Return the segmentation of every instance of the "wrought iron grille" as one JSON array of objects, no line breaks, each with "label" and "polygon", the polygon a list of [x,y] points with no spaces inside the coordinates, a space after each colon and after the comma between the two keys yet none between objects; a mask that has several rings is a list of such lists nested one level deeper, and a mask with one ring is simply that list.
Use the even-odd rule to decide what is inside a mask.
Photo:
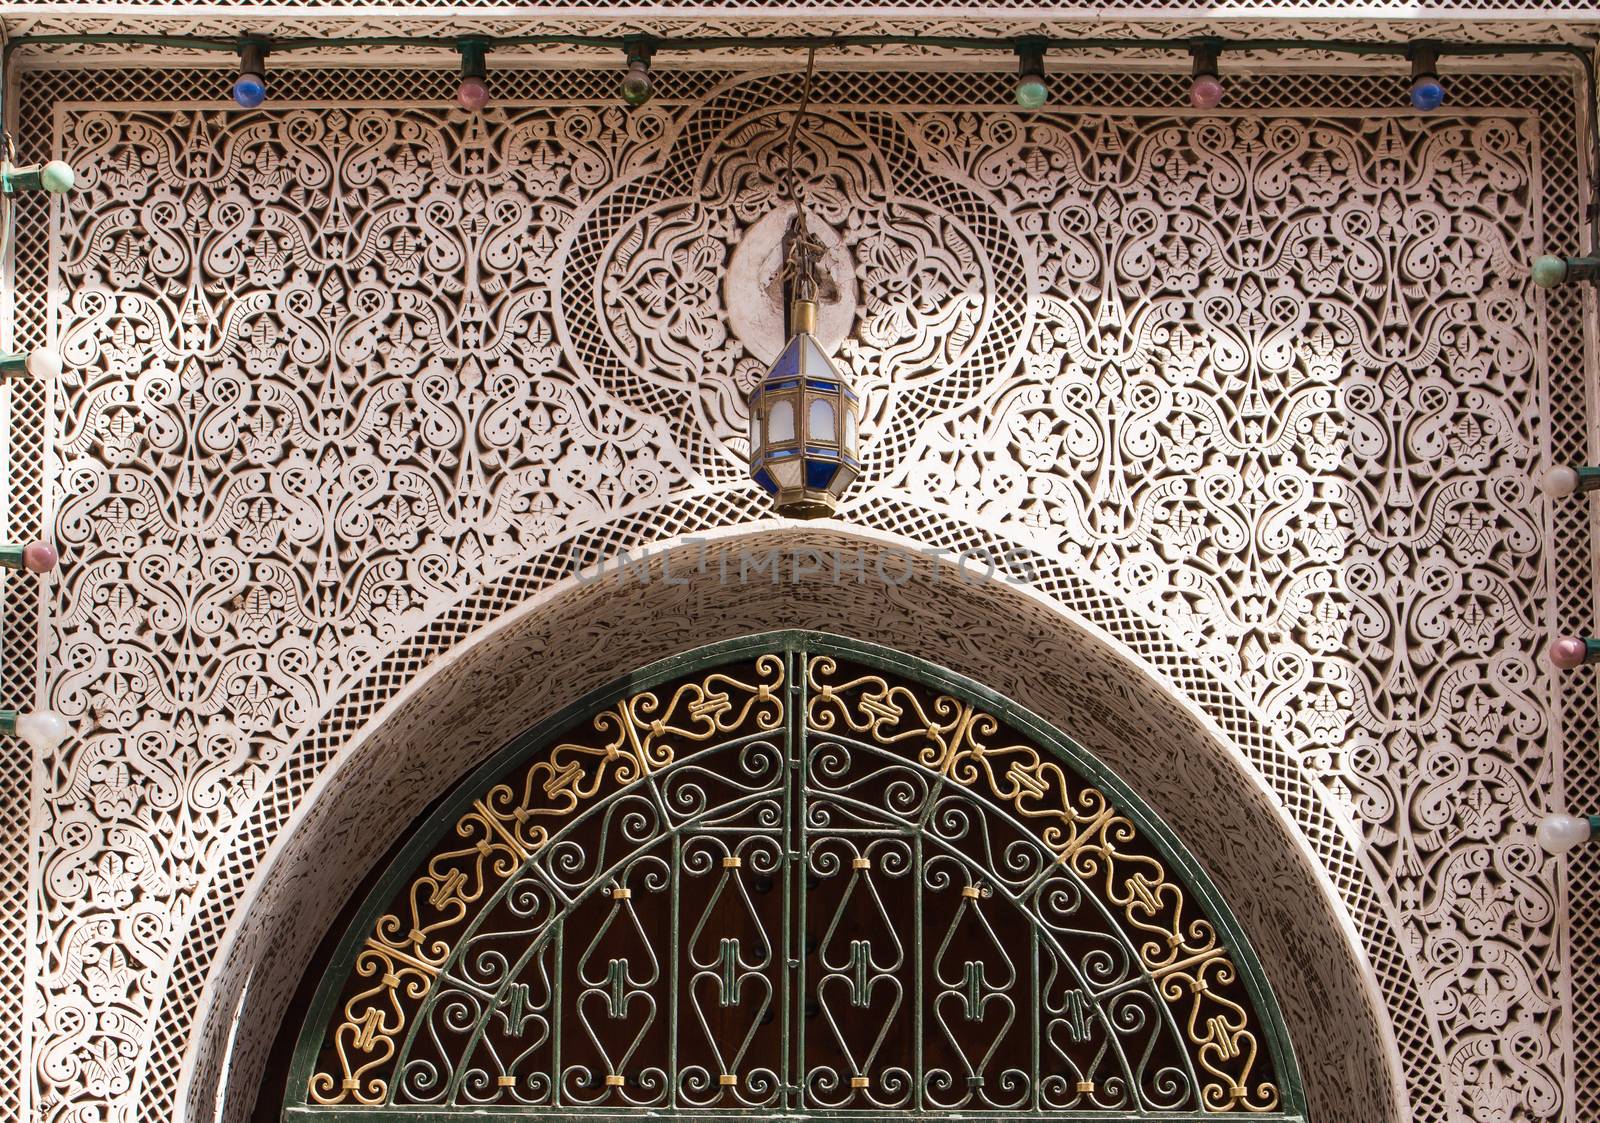
[{"label": "wrought iron grille", "polygon": [[882,650],[797,632],[722,645],[635,677],[521,739],[467,782],[394,864],[346,936],[322,985],[296,1054],[288,1117],[337,1119],[501,1110],[991,1111],[1136,1116],[1303,1115],[1300,1084],[1281,1019],[1249,948],[1206,878],[1137,798],[1098,762],[1044,724],[956,676]]}]

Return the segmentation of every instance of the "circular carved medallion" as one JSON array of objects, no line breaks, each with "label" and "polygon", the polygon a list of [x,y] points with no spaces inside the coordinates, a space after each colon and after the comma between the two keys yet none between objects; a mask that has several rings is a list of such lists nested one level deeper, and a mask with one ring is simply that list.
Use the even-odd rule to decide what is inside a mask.
[{"label": "circular carved medallion", "polygon": [[[699,106],[665,138],[654,171],[618,183],[588,211],[573,236],[561,284],[561,318],[573,358],[610,392],[636,408],[667,418],[687,460],[708,480],[736,481],[746,475],[747,396],[784,342],[783,249],[794,206],[787,193],[789,107],[778,90],[761,91],[748,82]],[[972,402],[1015,367],[1032,319],[1032,271],[1023,239],[974,180],[921,146],[885,116],[813,108],[797,136],[793,175],[805,185],[810,227],[827,248],[820,338],[863,399],[861,446],[867,480],[887,478],[907,458],[929,420]],[[764,94],[762,108],[750,111],[751,93]]]},{"label": "circular carved medallion", "polygon": [[[795,216],[795,206],[787,204],[771,211],[746,231],[735,250],[724,283],[723,298],[732,330],[749,352],[764,362],[771,362],[786,343],[783,268],[785,263],[786,235]],[[854,264],[839,234],[811,215],[807,227],[826,249],[821,263],[823,299],[819,309],[817,338],[826,352],[835,353],[854,327],[857,310]]]}]

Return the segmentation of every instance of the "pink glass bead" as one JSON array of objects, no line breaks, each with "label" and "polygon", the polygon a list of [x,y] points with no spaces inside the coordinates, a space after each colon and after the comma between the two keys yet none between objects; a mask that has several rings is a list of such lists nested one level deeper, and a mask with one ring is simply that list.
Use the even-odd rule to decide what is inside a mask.
[{"label": "pink glass bead", "polygon": [[1587,647],[1583,639],[1569,636],[1556,638],[1551,644],[1548,651],[1550,662],[1558,668],[1565,670],[1577,668],[1584,663],[1587,651]]},{"label": "pink glass bead", "polygon": [[484,80],[476,77],[467,77],[462,79],[458,87],[457,100],[462,107],[470,111],[479,111],[490,101],[490,93]]},{"label": "pink glass bead", "polygon": [[1198,75],[1192,82],[1190,93],[1191,104],[1198,109],[1212,109],[1220,105],[1224,95],[1224,88],[1218,77],[1211,75]]},{"label": "pink glass bead", "polygon": [[42,574],[50,571],[56,566],[58,559],[57,551],[50,545],[38,541],[25,546],[22,552],[23,567],[32,572]]}]

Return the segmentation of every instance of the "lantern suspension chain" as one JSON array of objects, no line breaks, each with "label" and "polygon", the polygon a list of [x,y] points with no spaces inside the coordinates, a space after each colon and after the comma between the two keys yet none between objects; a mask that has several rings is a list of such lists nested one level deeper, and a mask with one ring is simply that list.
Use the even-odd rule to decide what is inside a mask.
[{"label": "lantern suspension chain", "polygon": [[821,291],[815,270],[823,248],[810,232],[805,182],[795,172],[795,159],[799,129],[807,113],[814,86],[816,53],[817,47],[808,48],[805,73],[800,103],[790,122],[785,141],[785,190],[796,206],[790,253],[784,267],[784,276],[790,282],[793,300],[815,303]]},{"label": "lantern suspension chain", "polygon": [[835,365],[817,339],[822,288],[818,269],[827,247],[810,226],[805,180],[795,169],[799,134],[807,116],[814,88],[817,46],[808,47],[801,97],[784,136],[780,173],[784,194],[795,203],[795,212],[786,232],[786,249],[782,268],[788,341],[749,396],[751,478],[772,497],[778,513],[787,517],[814,518],[832,515],[862,467],[858,449],[858,397],[848,384],[845,372]]}]

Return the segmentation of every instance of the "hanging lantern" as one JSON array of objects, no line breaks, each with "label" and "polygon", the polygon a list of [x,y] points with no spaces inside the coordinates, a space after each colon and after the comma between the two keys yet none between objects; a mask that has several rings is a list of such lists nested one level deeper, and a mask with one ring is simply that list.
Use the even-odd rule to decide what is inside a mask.
[{"label": "hanging lantern", "polygon": [[830,516],[860,471],[857,449],[858,400],[815,338],[818,306],[814,299],[800,298],[792,302],[792,336],[751,396],[751,475],[775,499],[778,512],[786,517],[809,518]]},{"label": "hanging lantern", "polygon": [[784,272],[791,293],[790,338],[750,397],[750,466],[753,479],[774,498],[778,513],[787,517],[810,518],[830,516],[860,471],[857,447],[858,400],[816,339],[820,287],[817,268],[825,248],[810,232],[803,185],[795,179],[795,140],[811,96],[816,48],[809,50],[801,103],[788,132],[785,164],[787,192],[797,205]]}]

